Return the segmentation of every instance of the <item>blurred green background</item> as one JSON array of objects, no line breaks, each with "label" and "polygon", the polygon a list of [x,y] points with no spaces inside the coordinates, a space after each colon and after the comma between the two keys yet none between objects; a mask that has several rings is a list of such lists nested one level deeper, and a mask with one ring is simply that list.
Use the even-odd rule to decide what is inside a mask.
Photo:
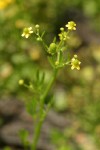
[{"label": "blurred green background", "polygon": [[[36,69],[45,70],[47,75],[47,81],[51,72],[52,71],[47,61],[44,53],[41,46],[37,43],[33,37],[31,36],[28,40],[21,37],[22,31],[24,27],[34,26],[36,24],[40,24],[41,30],[45,30],[47,34],[46,33],[45,37],[47,44],[51,43],[54,35],[58,36],[59,28],[65,25],[68,21],[72,20],[76,22],[77,26],[77,30],[74,34],[72,38],[69,42],[70,47],[72,54],[77,53],[82,63],[80,71],[73,71],[68,68],[63,69],[59,74],[57,80],[54,93],[55,96],[54,107],[55,110],[62,113],[67,112],[70,117],[74,120],[73,126],[66,130],[66,135],[64,138],[62,135],[63,146],[58,149],[61,150],[75,150],[70,143],[70,137],[76,137],[77,143],[81,143],[80,150],[90,150],[90,149],[82,147],[82,138],[86,138],[82,135],[76,136],[76,132],[80,131],[84,132],[86,136],[92,139],[90,145],[96,147],[92,150],[100,150],[100,0],[49,0],[51,1],[43,0],[0,0],[0,95],[1,99],[11,97],[13,96],[22,99],[29,96],[30,92],[26,89],[18,85],[19,79],[23,79],[27,81],[33,80]],[[53,134],[53,141],[59,148],[59,138],[60,136],[58,132]],[[67,135],[67,144],[68,148],[66,148],[66,143],[64,140]],[[58,140],[58,144],[54,139]],[[83,140],[84,141],[83,145],[87,141]]]}]

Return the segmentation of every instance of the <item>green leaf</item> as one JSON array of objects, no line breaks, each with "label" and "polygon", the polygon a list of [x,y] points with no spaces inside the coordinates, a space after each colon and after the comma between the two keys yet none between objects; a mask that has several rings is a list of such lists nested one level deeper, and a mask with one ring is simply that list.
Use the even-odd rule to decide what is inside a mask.
[{"label": "green leaf", "polygon": [[36,72],[36,81],[38,82],[39,81],[39,77],[40,71],[38,69]]},{"label": "green leaf", "polygon": [[40,83],[41,84],[43,84],[45,77],[45,73],[43,72],[41,76]]},{"label": "green leaf", "polygon": [[27,148],[29,146],[28,137],[29,134],[27,130],[23,129],[19,131],[19,136],[24,147],[25,148]]},{"label": "green leaf", "polygon": [[37,110],[37,104],[38,104],[36,99],[31,99],[33,100],[28,101],[26,105],[26,108],[28,112],[31,116],[34,116]]},{"label": "green leaf", "polygon": [[55,68],[54,61],[52,57],[48,57],[49,62],[52,67]]},{"label": "green leaf", "polygon": [[55,36],[52,43],[56,43],[56,38]]},{"label": "green leaf", "polygon": [[45,31],[44,31],[41,36],[42,39],[45,33]]},{"label": "green leaf", "polygon": [[63,59],[63,54],[61,50],[60,53],[60,57],[59,62],[62,63]]}]

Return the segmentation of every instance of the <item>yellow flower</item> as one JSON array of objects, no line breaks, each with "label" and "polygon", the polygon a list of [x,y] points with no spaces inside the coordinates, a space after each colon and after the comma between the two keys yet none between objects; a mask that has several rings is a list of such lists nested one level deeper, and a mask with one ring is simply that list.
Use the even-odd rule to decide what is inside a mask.
[{"label": "yellow flower", "polygon": [[61,40],[65,41],[65,40],[69,39],[69,38],[66,31],[64,31],[59,34],[58,35],[60,39]]},{"label": "yellow flower", "polygon": [[6,8],[9,4],[13,2],[13,0],[0,0],[0,10],[2,10]]},{"label": "yellow flower", "polygon": [[24,80],[20,79],[18,83],[20,84],[18,85],[23,85],[24,84]]},{"label": "yellow flower", "polygon": [[7,4],[8,3],[9,4],[13,2],[13,0],[5,0]]},{"label": "yellow flower", "polygon": [[76,30],[76,23],[73,21],[69,21],[71,22],[67,22],[69,23],[65,25],[68,29],[69,30]]},{"label": "yellow flower", "polygon": [[75,56],[71,59],[71,68],[72,70],[76,68],[78,70],[80,70],[80,66],[81,62],[77,59],[77,55],[73,55]]},{"label": "yellow flower", "polygon": [[28,27],[30,28],[24,28],[23,32],[21,36],[27,38],[31,35],[30,34],[34,33],[33,32],[32,27]]},{"label": "yellow flower", "polygon": [[7,5],[8,4],[2,1],[0,1],[0,10],[4,9]]}]

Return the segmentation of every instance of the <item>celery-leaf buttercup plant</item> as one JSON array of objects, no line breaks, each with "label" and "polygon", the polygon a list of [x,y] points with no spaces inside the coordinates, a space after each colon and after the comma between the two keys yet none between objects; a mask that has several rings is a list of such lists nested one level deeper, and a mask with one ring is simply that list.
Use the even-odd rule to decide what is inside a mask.
[{"label": "celery-leaf buttercup plant", "polygon": [[[72,70],[75,69],[79,70],[81,62],[78,60],[78,56],[76,54],[69,60],[68,56],[64,54],[67,49],[68,45],[67,46],[67,41],[70,37],[70,32],[73,32],[71,31],[76,30],[76,23],[72,21],[65,25],[65,28],[61,27],[60,29],[60,33],[58,34],[59,40],[56,40],[56,38],[53,39],[52,44],[51,42],[48,46],[45,42],[44,37],[45,32],[44,31],[41,35],[40,31],[40,27],[37,23],[37,25],[35,25],[34,32],[32,28],[33,27],[25,28],[24,29],[22,35],[22,37],[28,38],[33,34],[38,42],[40,42],[43,44],[45,52],[47,53],[47,57],[49,62],[52,67],[52,75],[47,85],[46,84],[44,88],[45,74],[44,72],[41,76],[40,71],[37,71],[36,74],[36,78],[33,84],[32,83],[26,84],[23,79],[19,80],[19,84],[24,86],[32,90],[34,94],[34,98],[26,104],[27,108],[27,110],[31,115],[33,119],[35,124],[32,142],[27,146],[30,147],[31,150],[36,150],[42,126],[42,125],[47,114],[52,105],[52,100],[49,100],[48,104],[46,106],[45,103],[46,98],[56,79],[57,74],[59,70],[60,69],[70,65]],[[27,143],[27,138],[26,141]]]}]

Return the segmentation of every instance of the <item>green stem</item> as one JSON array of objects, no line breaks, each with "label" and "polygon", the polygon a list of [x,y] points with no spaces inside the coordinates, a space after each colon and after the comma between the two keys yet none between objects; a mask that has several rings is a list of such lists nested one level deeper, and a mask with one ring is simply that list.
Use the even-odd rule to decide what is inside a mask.
[{"label": "green stem", "polygon": [[[38,117],[39,117],[39,121],[38,124],[36,124],[35,131],[34,131],[34,139],[33,139],[33,142],[31,146],[31,150],[36,150],[37,144],[38,143],[38,139],[39,139],[40,133],[42,126],[45,117],[41,115],[43,115],[43,112],[42,111],[40,111],[41,113],[39,113]],[[42,110],[42,109],[41,109]]]},{"label": "green stem", "polygon": [[42,126],[44,120],[46,116],[48,111],[46,112],[44,112],[43,108],[45,99],[49,92],[55,80],[57,75],[58,69],[55,69],[51,79],[48,84],[46,89],[45,90],[45,91],[40,100],[41,100],[41,106],[39,107],[41,107],[37,117],[38,117],[39,121],[38,119],[38,124],[36,124],[34,135],[34,137],[33,142],[31,146],[31,150],[36,150],[37,144],[39,139],[40,133]]},{"label": "green stem", "polygon": [[41,103],[43,103],[51,88],[56,78],[58,71],[58,69],[55,69],[53,73],[52,77],[48,84],[47,88],[46,88],[44,93],[41,98],[43,102]]}]

